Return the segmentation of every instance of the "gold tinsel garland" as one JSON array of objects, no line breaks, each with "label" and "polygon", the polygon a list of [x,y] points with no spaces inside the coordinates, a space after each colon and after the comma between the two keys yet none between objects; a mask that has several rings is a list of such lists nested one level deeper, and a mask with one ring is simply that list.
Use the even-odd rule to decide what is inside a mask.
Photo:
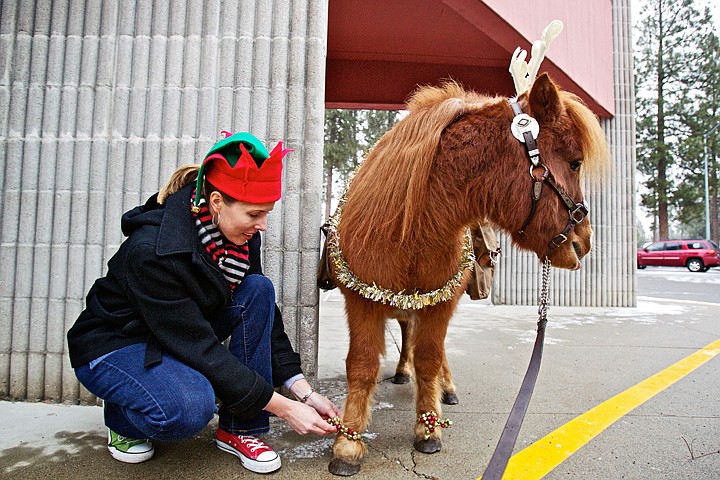
[{"label": "gold tinsel garland", "polygon": [[464,239],[463,254],[457,272],[443,287],[427,292],[406,294],[402,291],[397,293],[377,285],[373,281],[372,285],[365,283],[352,272],[344,259],[339,245],[340,241],[338,230],[342,214],[342,210],[347,198],[347,190],[352,181],[353,175],[348,182],[348,186],[342,196],[335,212],[328,221],[328,250],[334,266],[337,280],[349,289],[357,292],[366,299],[387,304],[403,310],[416,310],[450,300],[461,283],[465,270],[473,269],[474,256],[472,240],[470,229],[466,229]]}]

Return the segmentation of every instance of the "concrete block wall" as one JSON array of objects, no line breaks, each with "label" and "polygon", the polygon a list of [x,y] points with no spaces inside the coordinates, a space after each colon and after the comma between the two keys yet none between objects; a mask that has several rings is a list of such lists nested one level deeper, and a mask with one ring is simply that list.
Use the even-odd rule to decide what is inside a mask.
[{"label": "concrete block wall", "polygon": [[[589,185],[585,187],[586,199],[590,207],[590,217],[594,230],[594,249],[583,261],[581,270],[574,272],[552,268],[550,304],[561,306],[606,306],[629,307],[636,306],[636,279],[635,181],[635,112],[632,53],[632,29],[630,0],[612,0],[613,26],[615,117],[601,121],[609,143],[612,164],[607,180],[598,185]],[[492,301],[497,304],[537,305],[540,288],[540,263],[535,255],[519,251],[511,245],[508,238],[501,237],[502,252],[493,287]]]},{"label": "concrete block wall", "polygon": [[323,0],[53,0],[11,0],[0,2],[0,183],[2,187],[0,219],[0,398],[91,403],[95,399],[78,385],[67,359],[65,333],[83,308],[85,295],[123,239],[118,222],[123,212],[153,195],[179,164],[197,163],[223,130],[248,130],[270,145],[283,140],[294,152],[288,156],[284,176],[284,197],[273,212],[265,239],[265,271],[274,282],[289,333],[310,377],[317,373],[317,291],[312,280],[317,262],[321,195],[327,2]]}]

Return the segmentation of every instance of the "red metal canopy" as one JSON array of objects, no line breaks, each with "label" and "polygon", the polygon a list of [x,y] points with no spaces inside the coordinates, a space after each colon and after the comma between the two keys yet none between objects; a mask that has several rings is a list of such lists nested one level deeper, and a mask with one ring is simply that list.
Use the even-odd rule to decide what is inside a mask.
[{"label": "red metal canopy", "polygon": [[614,114],[612,31],[612,2],[608,0],[512,0],[330,0],[326,84],[326,108],[357,108],[402,109],[407,96],[420,84],[438,84],[443,79],[451,78],[480,93],[495,95],[512,96],[515,92],[508,68],[512,53],[518,45],[530,52],[532,41],[539,39],[543,29],[555,18],[564,22],[564,31],[553,43],[541,68],[565,89],[580,95],[597,114],[608,117]]}]

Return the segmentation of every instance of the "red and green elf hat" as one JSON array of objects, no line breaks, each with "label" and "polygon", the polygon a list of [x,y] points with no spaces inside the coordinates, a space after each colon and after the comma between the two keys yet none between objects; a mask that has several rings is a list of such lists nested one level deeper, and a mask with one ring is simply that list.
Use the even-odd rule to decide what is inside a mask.
[{"label": "red and green elf hat", "polygon": [[[245,202],[258,204],[272,202],[279,200],[281,195],[282,159],[291,150],[283,149],[280,141],[270,154],[262,143],[254,136],[246,132],[241,132],[231,135],[227,132],[221,132],[227,136],[215,144],[207,154],[198,172],[196,187],[197,192],[201,192],[204,179],[224,193],[237,200]],[[198,209],[201,195],[196,194],[193,210]],[[211,163],[212,167],[206,175],[206,166]]]}]

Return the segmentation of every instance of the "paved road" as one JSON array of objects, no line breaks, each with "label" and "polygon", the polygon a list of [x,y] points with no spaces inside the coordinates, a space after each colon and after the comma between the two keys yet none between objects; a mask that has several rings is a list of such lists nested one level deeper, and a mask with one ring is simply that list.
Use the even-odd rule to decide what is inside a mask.
[{"label": "paved road", "polygon": [[647,267],[646,269],[638,270],[637,281],[638,296],[682,300],[697,301],[720,304],[720,268],[713,268],[703,273],[691,273],[686,268],[662,267]]}]

